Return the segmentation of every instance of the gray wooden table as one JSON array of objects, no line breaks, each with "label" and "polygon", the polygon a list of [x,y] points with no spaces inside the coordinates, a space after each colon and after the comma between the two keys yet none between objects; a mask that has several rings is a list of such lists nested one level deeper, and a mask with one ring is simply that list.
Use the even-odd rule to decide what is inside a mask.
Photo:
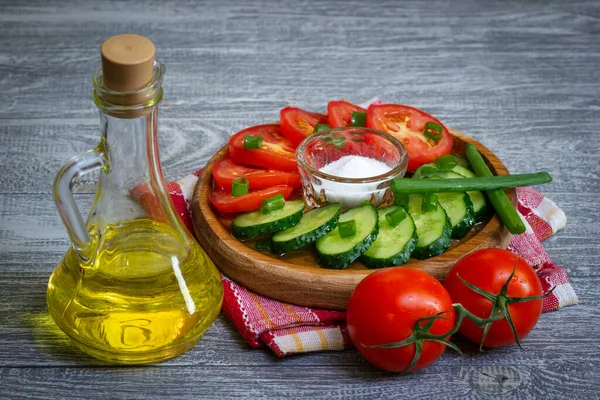
[{"label": "gray wooden table", "polygon": [[[594,0],[396,1],[251,1],[235,0],[206,2],[165,0],[153,2],[19,1],[1,0],[0,5],[0,398],[38,397],[87,398],[213,398],[232,397],[423,398],[486,397],[527,398],[600,398],[600,348],[598,344],[599,268],[598,198],[600,194],[600,2]],[[167,179],[175,179],[199,167],[240,128],[278,118],[278,109],[290,104],[320,111],[330,99],[345,98],[358,103],[377,95],[387,101],[415,105],[439,117],[444,123],[471,135],[496,152],[513,173],[548,170],[555,180],[539,189],[562,207],[569,218],[566,228],[544,243],[553,260],[567,269],[581,304],[545,314],[524,343],[525,351],[511,347],[479,354],[475,347],[458,338],[465,355],[461,358],[449,350],[432,367],[408,376],[389,375],[371,366],[355,351],[314,353],[280,360],[265,350],[250,350],[227,319],[220,317],[194,349],[171,361],[147,367],[125,368],[102,365],[73,349],[47,316],[45,297],[47,279],[70,243],[50,197],[54,174],[68,158],[95,146],[99,138],[97,112],[91,100],[91,76],[99,64],[99,44],[110,35],[132,31],[149,37],[156,43],[158,58],[168,66],[159,128],[163,167]],[[82,209],[89,208],[94,185],[80,185],[77,198]]]}]

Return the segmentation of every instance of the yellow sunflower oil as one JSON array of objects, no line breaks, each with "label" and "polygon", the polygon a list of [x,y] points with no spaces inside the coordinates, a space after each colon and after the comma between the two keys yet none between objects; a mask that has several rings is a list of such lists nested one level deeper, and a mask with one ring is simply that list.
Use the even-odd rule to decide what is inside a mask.
[{"label": "yellow sunflower oil", "polygon": [[[162,97],[162,79],[166,67],[154,59],[154,45],[148,39],[135,35],[117,35],[105,41],[101,49],[103,65],[94,76],[94,100],[99,109],[101,137],[100,143],[96,148],[71,159],[58,173],[54,185],[54,199],[71,241],[71,246],[49,279],[47,297],[49,311],[56,324],[86,353],[109,362],[129,364],[158,362],[180,354],[193,346],[218,315],[222,303],[223,291],[220,275],[214,264],[186,229],[175,210],[166,188],[159,159],[157,132],[158,105]],[[99,171],[99,176],[94,203],[85,223],[75,201],[71,188],[79,177],[91,171]]]}]

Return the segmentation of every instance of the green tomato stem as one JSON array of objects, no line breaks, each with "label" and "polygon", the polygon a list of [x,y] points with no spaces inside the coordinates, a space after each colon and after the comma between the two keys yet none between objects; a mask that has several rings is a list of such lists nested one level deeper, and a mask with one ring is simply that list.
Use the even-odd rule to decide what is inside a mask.
[{"label": "green tomato stem", "polygon": [[378,345],[371,345],[359,344],[365,348],[396,348],[411,345],[415,345],[415,354],[410,364],[401,374],[409,372],[417,363],[421,355],[424,341],[427,340],[441,343],[453,349],[462,355],[461,349],[447,339],[458,331],[464,319],[468,318],[478,326],[484,329],[479,351],[483,351],[483,344],[493,322],[506,319],[511,329],[518,346],[522,349],[509,309],[509,305],[514,302],[524,302],[542,299],[551,294],[554,288],[544,295],[516,298],[507,296],[508,285],[514,276],[518,260],[518,255],[517,258],[513,267],[513,271],[503,285],[498,295],[494,295],[466,281],[458,275],[457,276],[468,288],[481,295],[493,303],[492,309],[488,318],[480,318],[469,311],[460,303],[451,304],[455,314],[455,321],[453,326],[448,332],[438,335],[432,334],[430,330],[437,319],[449,319],[443,315],[452,311],[448,310],[435,315],[418,319],[413,325],[413,331],[411,335],[402,341]]}]

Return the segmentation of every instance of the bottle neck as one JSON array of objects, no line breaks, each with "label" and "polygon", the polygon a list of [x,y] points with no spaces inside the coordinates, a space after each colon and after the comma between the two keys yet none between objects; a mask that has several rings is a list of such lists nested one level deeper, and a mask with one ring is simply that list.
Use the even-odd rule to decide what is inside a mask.
[{"label": "bottle neck", "polygon": [[166,71],[166,67],[155,60],[153,75],[151,81],[144,87],[137,90],[126,92],[120,92],[107,88],[104,84],[102,69],[98,69],[94,75],[93,80],[94,90],[93,97],[95,103],[101,111],[109,115],[123,119],[138,118],[146,115],[152,113],[155,107],[162,99],[163,94],[162,87],[162,83],[163,77]]},{"label": "bottle neck", "polygon": [[180,232],[182,237],[187,237],[188,233],[173,209],[165,183],[160,162],[158,143],[158,105],[162,97],[161,81],[166,68],[156,61],[153,79],[146,87],[137,91],[124,93],[111,91],[102,84],[101,69],[94,75],[94,100],[100,111],[101,141],[97,150],[102,153],[105,161],[99,180],[96,199],[88,222],[101,230],[109,226],[121,226],[124,222],[141,219],[168,224]]},{"label": "bottle neck", "polygon": [[107,162],[102,179],[113,188],[129,189],[140,183],[145,182],[153,186],[159,181],[163,181],[163,176],[159,156],[157,132],[158,122],[158,105],[156,104],[148,114],[135,118],[120,118],[100,110],[101,142],[102,151]]},{"label": "bottle neck", "polygon": [[116,188],[130,188],[141,182],[154,186],[163,179],[159,156],[157,135],[158,117],[158,106],[162,98],[162,80],[166,69],[164,65],[155,60],[152,79],[146,86],[138,90],[126,92],[118,92],[107,88],[104,84],[102,68],[98,70],[93,78],[94,90],[94,101],[99,109],[102,140],[100,145],[106,160],[105,174],[102,178]]}]

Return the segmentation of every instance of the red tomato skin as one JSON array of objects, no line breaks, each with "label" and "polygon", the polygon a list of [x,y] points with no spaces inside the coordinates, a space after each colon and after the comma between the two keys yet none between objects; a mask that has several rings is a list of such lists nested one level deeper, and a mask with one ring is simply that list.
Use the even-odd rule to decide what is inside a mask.
[{"label": "red tomato skin", "polygon": [[238,178],[245,177],[249,182],[249,189],[263,189],[275,186],[283,185],[297,188],[301,188],[301,175],[297,173],[250,167],[235,164],[230,158],[225,157],[215,163],[212,168],[212,174],[215,185],[218,189],[230,193],[233,181]]},{"label": "red tomato skin", "polygon": [[298,146],[304,139],[312,134],[316,125],[319,124],[327,124],[327,116],[323,114],[309,112],[292,106],[280,109],[280,114],[281,132],[283,136],[291,142],[294,146]]},{"label": "red tomato skin", "polygon": [[[404,372],[411,362],[415,353],[415,345],[410,345],[391,349],[373,348],[365,348],[360,344],[375,345],[397,342],[405,339],[413,333],[413,326],[417,319],[435,315],[440,312],[447,311],[444,315],[448,320],[438,319],[433,325],[430,331],[435,334],[443,334],[451,329],[454,323],[455,317],[451,299],[441,283],[423,271],[405,267],[397,267],[380,270],[370,274],[359,283],[350,296],[347,308],[347,323],[350,336],[360,353],[370,362],[378,367],[391,372]],[[429,365],[439,358],[447,346],[437,342],[425,341],[420,359],[411,371],[419,370]]]},{"label": "red tomato skin", "polygon": [[[405,146],[408,152],[409,158],[407,171],[413,172],[420,166],[426,163],[432,162],[439,156],[450,153],[452,149],[453,141],[452,136],[447,129],[438,119],[423,111],[410,106],[395,104],[374,104],[369,106],[367,113],[367,118],[366,127],[379,130],[387,133],[399,139]],[[441,140],[432,146],[431,142],[427,142],[423,133],[425,124],[430,121],[438,123],[443,129]],[[399,121],[408,117],[408,122]]]},{"label": "red tomato skin", "polygon": [[[289,172],[298,172],[298,167],[295,155],[295,146],[282,136],[281,129],[279,124],[265,124],[250,127],[242,130],[230,137],[228,149],[228,155],[236,164],[256,166]],[[263,136],[263,142],[260,149],[245,149],[243,145],[244,139],[246,135],[253,136]]]},{"label": "red tomato skin", "polygon": [[[491,312],[492,304],[489,300],[471,290],[458,279],[457,275],[472,284],[494,295],[498,294],[504,284],[512,272],[517,255],[507,250],[492,248],[475,251],[461,258],[450,271],[444,282],[445,286],[454,302],[460,303],[472,313],[481,318],[488,318]],[[508,286],[507,295],[512,297],[542,296],[542,289],[540,281],[532,267],[523,258],[519,257],[515,274]],[[528,335],[539,319],[542,311],[543,300],[536,300],[522,303],[514,303],[509,305],[509,311],[520,340]],[[484,347],[495,348],[515,344],[514,336],[507,321],[503,319],[492,323],[484,342]],[[458,331],[464,336],[475,343],[481,343],[483,329],[476,326],[472,321],[465,319]]]},{"label": "red tomato skin", "polygon": [[280,192],[286,200],[289,199],[293,192],[293,188],[286,186],[275,186],[270,188],[254,191],[242,196],[235,197],[228,193],[219,190],[215,190],[210,193],[209,198],[214,207],[222,214],[231,213],[237,213],[258,210],[263,199],[274,196]]},{"label": "red tomato skin", "polygon": [[331,128],[335,128],[348,126],[351,124],[352,112],[355,111],[365,113],[368,111],[363,108],[351,103],[344,100],[340,100],[338,101],[330,101],[327,106],[327,114],[328,124]]}]

